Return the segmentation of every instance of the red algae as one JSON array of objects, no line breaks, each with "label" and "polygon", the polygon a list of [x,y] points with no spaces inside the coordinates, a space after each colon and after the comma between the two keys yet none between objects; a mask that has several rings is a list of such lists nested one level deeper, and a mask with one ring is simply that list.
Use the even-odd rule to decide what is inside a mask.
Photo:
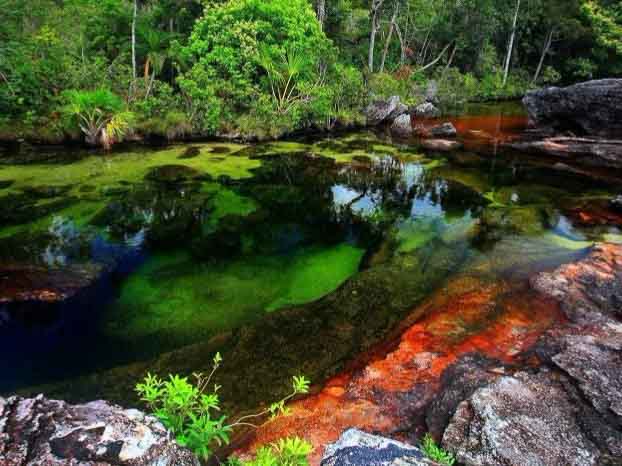
[{"label": "red algae", "polygon": [[440,388],[440,381],[443,371],[461,356],[476,352],[506,363],[513,363],[518,355],[528,350],[546,330],[563,318],[556,301],[545,299],[529,291],[525,283],[511,285],[505,282],[487,283],[472,277],[458,277],[434,294],[412,314],[425,316],[408,327],[390,349],[385,345],[383,353],[379,351],[367,363],[337,376],[327,382],[321,392],[291,404],[291,414],[268,423],[258,429],[249,445],[237,453],[243,455],[264,444],[285,436],[300,436],[312,443],[315,448],[311,458],[311,465],[319,464],[325,445],[336,440],[343,431],[351,427],[387,435],[416,429],[415,419],[419,418]]}]

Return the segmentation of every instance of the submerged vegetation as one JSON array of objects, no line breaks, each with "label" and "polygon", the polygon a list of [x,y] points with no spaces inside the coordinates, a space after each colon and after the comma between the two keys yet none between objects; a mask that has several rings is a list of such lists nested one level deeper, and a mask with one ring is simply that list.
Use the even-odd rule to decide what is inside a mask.
[{"label": "submerged vegetation", "polygon": [[60,2],[49,0],[0,0],[0,136],[11,140],[22,135],[34,140],[53,141],[82,137],[89,143],[108,146],[127,137],[176,139],[193,135],[250,138],[272,138],[303,129],[331,129],[361,122],[361,110],[370,100],[397,95],[412,105],[431,95],[447,108],[469,101],[510,98],[522,95],[528,87],[616,75],[622,73],[622,13],[618,2],[610,0],[356,0],[350,1],[322,0],[67,0]]}]

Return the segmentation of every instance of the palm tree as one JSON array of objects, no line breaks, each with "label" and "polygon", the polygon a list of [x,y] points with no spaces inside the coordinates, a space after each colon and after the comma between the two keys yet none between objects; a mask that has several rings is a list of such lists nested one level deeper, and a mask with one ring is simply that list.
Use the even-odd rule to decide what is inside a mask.
[{"label": "palm tree", "polygon": [[85,136],[86,143],[93,146],[101,145],[108,150],[115,141],[120,140],[130,129],[134,119],[133,113],[127,111],[123,100],[111,91],[104,89],[93,91],[70,90],[63,94],[67,104],[60,110],[69,123],[78,127]]}]

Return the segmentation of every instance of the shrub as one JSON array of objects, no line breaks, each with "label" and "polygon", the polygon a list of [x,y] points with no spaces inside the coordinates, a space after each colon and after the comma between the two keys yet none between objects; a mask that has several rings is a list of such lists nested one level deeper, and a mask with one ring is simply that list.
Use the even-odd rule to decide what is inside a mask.
[{"label": "shrub", "polygon": [[427,457],[436,462],[443,465],[449,466],[453,466],[456,462],[454,455],[448,452],[442,448],[438,446],[430,434],[428,432],[423,438],[420,446],[423,452]]},{"label": "shrub", "polygon": [[107,149],[115,142],[120,140],[130,131],[134,124],[134,114],[126,110],[123,100],[117,95],[106,89],[101,89],[93,91],[72,90],[64,92],[63,97],[66,103],[61,109],[67,125],[80,128],[85,137],[87,143],[93,145],[102,145]]},{"label": "shrub", "polygon": [[[299,394],[308,393],[309,381],[303,376],[293,378],[292,391],[288,396],[273,404],[267,409],[258,413],[244,416],[231,423],[227,423],[227,416],[220,413],[219,385],[210,386],[211,379],[223,360],[218,352],[214,357],[212,370],[208,376],[198,373],[194,375],[196,384],[190,383],[187,378],[172,374],[166,381],[148,373],[143,382],[136,385],[135,390],[153,413],[175,436],[178,443],[191,449],[196,455],[205,460],[209,458],[215,445],[220,446],[229,442],[229,435],[237,426],[256,426],[249,421],[269,416],[274,417],[280,414],[285,414],[289,411],[285,405],[287,401]],[[296,442],[293,446],[301,447]],[[289,447],[283,451],[290,452]]]}]

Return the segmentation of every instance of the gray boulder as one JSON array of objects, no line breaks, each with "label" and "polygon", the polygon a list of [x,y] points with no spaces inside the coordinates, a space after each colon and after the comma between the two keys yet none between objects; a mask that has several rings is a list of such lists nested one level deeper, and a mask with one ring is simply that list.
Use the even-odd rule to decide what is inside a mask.
[{"label": "gray boulder", "polygon": [[396,118],[392,124],[390,129],[392,134],[398,137],[406,138],[410,137],[413,133],[413,129],[410,114],[404,114]]},{"label": "gray boulder", "polygon": [[429,129],[428,132],[429,136],[436,138],[449,138],[457,136],[457,131],[453,124],[449,122],[447,122],[440,125],[435,126]]},{"label": "gray boulder", "polygon": [[18,397],[0,398],[0,465],[5,466],[40,465],[53,466],[119,465],[124,466],[199,466],[199,461],[190,451],[179,446],[159,421],[136,410],[126,410],[103,401],[97,401],[81,405],[71,405],[61,401],[49,400],[40,395],[36,398],[26,399]]},{"label": "gray boulder", "polygon": [[508,376],[500,378],[492,384],[478,390],[469,398],[459,405],[443,437],[443,446],[455,454],[458,461],[466,465],[491,466],[585,466],[598,464],[600,454],[598,449],[582,431],[574,404],[555,375],[545,370],[537,374],[519,373],[512,377]]},{"label": "gray boulder", "polygon": [[415,107],[410,111],[411,115],[416,119],[425,119],[438,118],[441,114],[440,110],[436,107],[430,102],[426,102]]},{"label": "gray boulder", "polygon": [[434,151],[443,152],[451,152],[463,148],[462,143],[454,140],[440,139],[427,139],[422,141],[421,142],[421,146],[426,149]]},{"label": "gray boulder", "polygon": [[426,458],[418,448],[387,438],[366,433],[357,429],[349,429],[343,433],[336,442],[327,446],[320,466],[428,466],[436,464]]},{"label": "gray boulder", "polygon": [[579,135],[583,135],[603,137],[622,137],[622,79],[606,79],[586,82],[563,88],[551,87],[530,92],[524,97],[523,102],[528,112],[530,125],[536,128],[554,132],[569,131]]},{"label": "gray boulder", "polygon": [[368,126],[376,126],[393,122],[394,120],[408,111],[408,107],[401,102],[399,96],[393,96],[386,100],[381,100],[371,103],[367,108],[365,112]]}]

